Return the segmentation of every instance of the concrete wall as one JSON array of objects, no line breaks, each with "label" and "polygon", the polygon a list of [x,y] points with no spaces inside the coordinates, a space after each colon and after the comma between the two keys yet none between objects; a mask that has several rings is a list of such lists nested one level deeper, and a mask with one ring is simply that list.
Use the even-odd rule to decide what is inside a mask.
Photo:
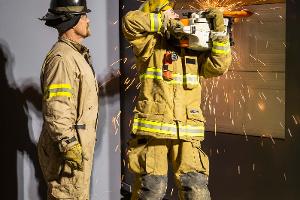
[{"label": "concrete wall", "polygon": [[[1,151],[4,157],[1,163],[2,178],[5,182],[1,198],[6,199],[32,200],[45,199],[46,187],[39,166],[37,158],[36,145],[40,134],[42,122],[41,107],[41,92],[39,86],[39,78],[40,68],[47,52],[58,38],[55,30],[45,26],[37,19],[44,15],[48,8],[50,1],[28,0],[24,1],[10,0],[0,0],[0,86],[1,90],[0,101],[1,118],[0,123],[2,137],[1,142]],[[90,48],[97,77],[101,86],[100,109],[100,120],[97,133],[97,141],[95,149],[95,156],[91,185],[91,199],[97,200],[102,199],[119,199],[120,179],[120,154],[119,145],[120,139],[118,122],[120,106],[119,99],[119,83],[116,73],[119,67],[118,61],[119,57],[119,31],[118,18],[119,0],[88,0],[88,7],[93,10],[89,15],[91,22],[92,36],[84,42]]]}]

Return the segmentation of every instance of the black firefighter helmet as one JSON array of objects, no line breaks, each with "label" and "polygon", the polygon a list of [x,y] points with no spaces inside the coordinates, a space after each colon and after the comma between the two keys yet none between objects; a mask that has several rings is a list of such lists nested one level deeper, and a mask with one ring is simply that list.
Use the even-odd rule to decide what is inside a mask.
[{"label": "black firefighter helmet", "polygon": [[48,10],[47,14],[41,18],[39,19],[45,22],[46,20],[45,25],[52,27],[57,28],[59,32],[64,32],[77,24],[79,20],[81,15],[91,12],[91,10],[87,8],[87,5],[86,0],[51,0],[50,4],[50,8]]}]

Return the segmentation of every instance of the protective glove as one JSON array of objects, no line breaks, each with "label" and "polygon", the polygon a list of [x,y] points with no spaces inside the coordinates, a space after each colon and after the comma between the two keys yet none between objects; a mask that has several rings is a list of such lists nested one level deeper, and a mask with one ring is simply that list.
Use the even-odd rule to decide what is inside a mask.
[{"label": "protective glove", "polygon": [[183,28],[184,26],[182,22],[176,19],[168,19],[166,26],[167,26],[167,31],[177,39],[181,39],[184,35],[185,36],[187,35],[183,32]]},{"label": "protective glove", "polygon": [[78,143],[72,147],[67,151],[63,154],[65,161],[66,165],[68,165],[71,169],[73,173],[74,170],[78,170],[82,171],[83,169],[83,154],[81,145]]},{"label": "protective glove", "polygon": [[209,8],[206,12],[207,14],[205,15],[207,19],[213,19],[214,31],[217,32],[224,32],[225,30],[223,15],[223,14],[219,9],[213,8]]}]

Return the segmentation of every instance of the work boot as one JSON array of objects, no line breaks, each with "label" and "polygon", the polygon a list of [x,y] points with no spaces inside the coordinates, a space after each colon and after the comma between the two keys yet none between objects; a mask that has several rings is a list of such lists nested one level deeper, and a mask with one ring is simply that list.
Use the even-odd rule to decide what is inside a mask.
[{"label": "work boot", "polygon": [[140,177],[139,178],[140,186],[139,186],[136,197],[132,198],[132,200],[137,200],[135,199],[142,200],[161,200],[165,195],[165,194],[167,187],[167,176],[149,175],[144,175]]},{"label": "work boot", "polygon": [[179,195],[181,200],[210,200],[210,193],[207,186],[208,184],[208,176],[204,174],[195,172],[188,172],[190,173],[183,174],[180,176],[180,180]]}]

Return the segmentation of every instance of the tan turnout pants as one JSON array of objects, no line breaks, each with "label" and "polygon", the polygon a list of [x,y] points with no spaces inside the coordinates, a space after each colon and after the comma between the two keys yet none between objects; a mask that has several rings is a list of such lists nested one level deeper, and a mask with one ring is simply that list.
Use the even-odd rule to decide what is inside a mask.
[{"label": "tan turnout pants", "polygon": [[[137,192],[141,186],[139,176],[150,175],[167,176],[168,170],[168,164],[169,160],[172,164],[173,172],[174,173],[177,187],[179,187],[180,183],[180,176],[190,172],[194,172],[209,175],[209,160],[206,154],[201,149],[200,141],[191,142],[187,141],[171,139],[158,139],[150,137],[137,136],[129,141],[128,157],[129,161],[129,169],[136,174],[136,179],[133,191],[132,200],[138,199]],[[178,195],[182,196],[181,194]],[[180,194],[180,188],[179,191]]]}]

